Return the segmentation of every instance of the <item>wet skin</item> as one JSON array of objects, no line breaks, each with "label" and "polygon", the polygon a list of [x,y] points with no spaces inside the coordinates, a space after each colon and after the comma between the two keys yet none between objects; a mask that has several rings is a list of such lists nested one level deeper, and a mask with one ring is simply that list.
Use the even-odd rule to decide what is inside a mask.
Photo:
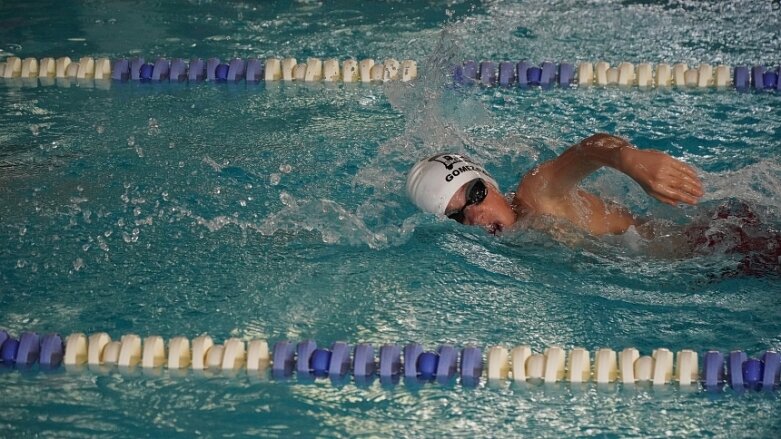
[{"label": "wet skin", "polygon": [[463,208],[464,224],[482,226],[491,233],[496,233],[513,224],[524,215],[544,215],[566,220],[581,229],[595,235],[624,233],[630,226],[638,225],[642,222],[624,207],[607,201],[580,188],[579,184],[584,178],[604,166],[611,167],[631,177],[651,196],[666,204],[675,205],[680,203],[695,204],[704,193],[701,181],[692,167],[660,151],[637,149],[625,140],[615,136],[600,133],[592,136],[571,147],[557,158],[539,165],[524,176],[518,186],[514,199],[509,203],[498,189],[487,183],[488,193],[483,202],[464,207],[466,203],[465,184],[450,201],[445,212],[454,212]]}]

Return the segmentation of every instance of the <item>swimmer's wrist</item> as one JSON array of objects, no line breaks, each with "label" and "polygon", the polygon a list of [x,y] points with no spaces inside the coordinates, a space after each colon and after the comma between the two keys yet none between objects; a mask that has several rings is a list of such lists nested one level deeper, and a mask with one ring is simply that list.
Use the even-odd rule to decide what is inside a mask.
[{"label": "swimmer's wrist", "polygon": [[621,144],[616,148],[616,153],[615,164],[614,168],[625,173],[633,161],[634,154],[637,150],[633,145],[626,141],[622,140]]}]

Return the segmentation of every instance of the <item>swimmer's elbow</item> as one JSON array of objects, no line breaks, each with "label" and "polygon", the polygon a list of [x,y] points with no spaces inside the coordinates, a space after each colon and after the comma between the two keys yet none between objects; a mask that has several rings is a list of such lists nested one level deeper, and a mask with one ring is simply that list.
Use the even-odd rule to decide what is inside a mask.
[{"label": "swimmer's elbow", "polygon": [[598,132],[588,137],[581,142],[582,143],[602,142],[607,141],[614,140],[617,136],[604,132]]}]

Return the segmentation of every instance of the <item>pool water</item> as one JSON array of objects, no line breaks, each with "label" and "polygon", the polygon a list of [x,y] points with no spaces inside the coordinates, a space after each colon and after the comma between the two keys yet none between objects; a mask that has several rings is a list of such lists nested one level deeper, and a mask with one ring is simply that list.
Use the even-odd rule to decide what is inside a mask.
[{"label": "pool water", "polygon": [[[81,85],[30,88],[0,80],[0,326],[18,334],[21,330],[174,336],[212,335],[218,342],[229,337],[353,342],[419,342],[431,350],[441,343],[514,346],[528,343],[537,353],[548,346],[621,349],[632,346],[649,355],[652,349],[745,350],[751,355],[781,348],[781,277],[733,275],[743,255],[717,250],[676,257],[676,232],[690,222],[705,221],[721,205],[746,202],[762,220],[761,235],[781,230],[781,97],[774,93],[610,88],[531,90],[453,86],[446,74],[452,64],[466,59],[584,61],[778,64],[781,26],[775,2],[477,2],[377,3],[363,10],[351,2],[180,2],[22,3],[0,4],[1,56],[201,56],[296,56],[416,59],[422,76],[410,84],[112,84],[109,90]],[[369,384],[287,381],[245,375],[148,372],[71,373],[0,368],[0,432],[2,436],[329,436],[487,436],[774,437],[781,429],[778,392],[702,392],[681,387],[514,384]],[[707,191],[700,205],[674,209],[651,199],[630,179],[608,170],[589,178],[585,186],[673,231],[672,238],[647,241],[632,233],[608,238],[581,237],[571,246],[536,231],[511,230],[498,237],[417,211],[404,195],[405,171],[419,158],[437,151],[462,151],[483,162],[505,190],[511,191],[522,174],[598,130],[623,135],[639,146],[663,150],[699,169]],[[709,226],[714,233],[728,224],[715,219]]]}]

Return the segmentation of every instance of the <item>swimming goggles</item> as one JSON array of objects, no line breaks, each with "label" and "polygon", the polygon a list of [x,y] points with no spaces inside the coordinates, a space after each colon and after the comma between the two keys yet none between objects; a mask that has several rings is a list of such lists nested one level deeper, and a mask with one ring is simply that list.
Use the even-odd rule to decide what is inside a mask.
[{"label": "swimming goggles", "polygon": [[484,201],[487,196],[487,188],[484,181],[479,178],[469,182],[465,189],[466,201],[463,207],[457,211],[447,214],[448,218],[452,219],[463,224],[465,219],[464,210],[471,205],[478,205]]}]

